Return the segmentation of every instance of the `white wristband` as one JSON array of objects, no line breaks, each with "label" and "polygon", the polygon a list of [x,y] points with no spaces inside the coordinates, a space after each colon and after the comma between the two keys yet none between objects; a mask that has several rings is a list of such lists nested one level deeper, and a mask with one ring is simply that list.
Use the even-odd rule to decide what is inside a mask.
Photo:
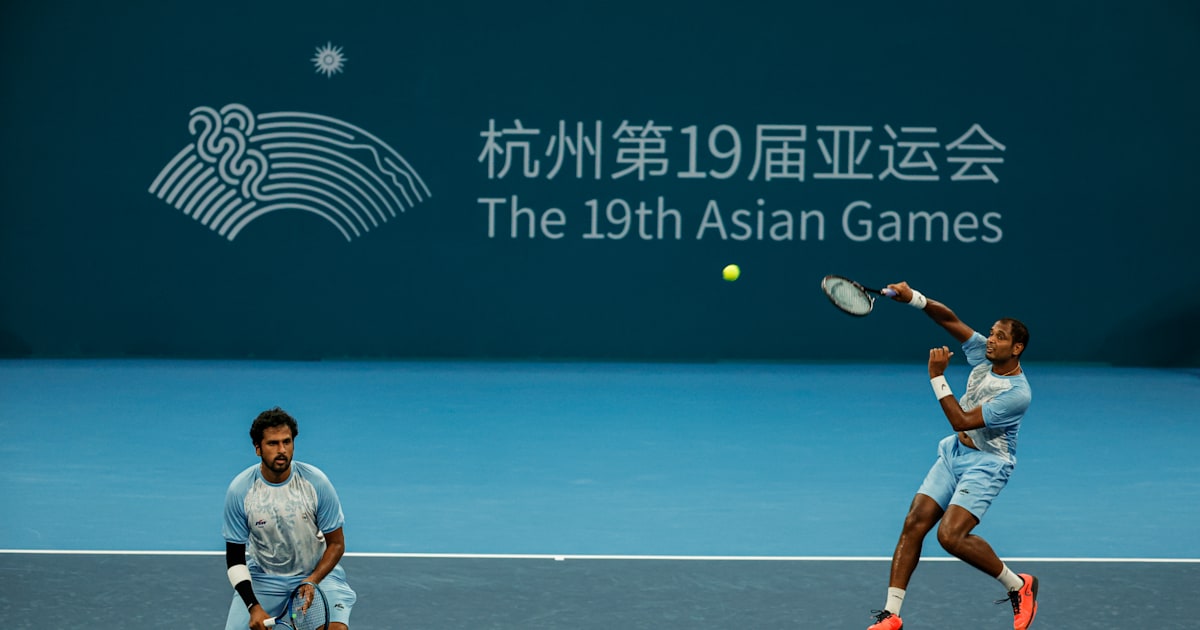
[{"label": "white wristband", "polygon": [[912,297],[908,303],[915,308],[922,310],[927,306],[927,299],[921,292],[914,290],[912,292]]},{"label": "white wristband", "polygon": [[944,376],[945,375],[940,375],[930,380],[935,395],[939,401],[943,398],[949,396],[953,396],[953,393]]},{"label": "white wristband", "polygon": [[246,564],[242,564],[227,568],[227,575],[232,586],[237,587],[237,585],[244,581],[251,581],[251,576]]}]

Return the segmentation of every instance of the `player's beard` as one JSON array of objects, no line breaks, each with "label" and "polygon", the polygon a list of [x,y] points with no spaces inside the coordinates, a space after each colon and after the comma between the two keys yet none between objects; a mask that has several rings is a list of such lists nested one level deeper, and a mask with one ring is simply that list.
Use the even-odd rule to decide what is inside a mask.
[{"label": "player's beard", "polygon": [[291,460],[287,455],[279,455],[274,459],[268,462],[269,461],[264,460],[264,464],[272,471],[280,475],[284,473],[289,469]]}]

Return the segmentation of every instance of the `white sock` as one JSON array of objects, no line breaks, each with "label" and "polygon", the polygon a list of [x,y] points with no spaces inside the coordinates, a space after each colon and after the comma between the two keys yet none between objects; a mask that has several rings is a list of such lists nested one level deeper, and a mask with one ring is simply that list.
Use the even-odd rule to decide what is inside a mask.
[{"label": "white sock", "polygon": [[906,591],[904,589],[889,587],[888,589],[887,602],[884,609],[894,615],[898,616],[902,606]]},{"label": "white sock", "polygon": [[1015,591],[1020,589],[1024,584],[1023,579],[1008,568],[1006,564],[1003,567],[1002,572],[995,578],[1003,584],[1008,591]]}]

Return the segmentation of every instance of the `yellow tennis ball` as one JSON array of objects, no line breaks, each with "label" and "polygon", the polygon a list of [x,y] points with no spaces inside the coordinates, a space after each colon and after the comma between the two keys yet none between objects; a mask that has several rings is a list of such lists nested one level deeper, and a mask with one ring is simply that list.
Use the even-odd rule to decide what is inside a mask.
[{"label": "yellow tennis ball", "polygon": [[732,282],[737,280],[740,276],[740,269],[738,265],[734,264],[729,264],[723,268],[723,276],[726,281]]}]

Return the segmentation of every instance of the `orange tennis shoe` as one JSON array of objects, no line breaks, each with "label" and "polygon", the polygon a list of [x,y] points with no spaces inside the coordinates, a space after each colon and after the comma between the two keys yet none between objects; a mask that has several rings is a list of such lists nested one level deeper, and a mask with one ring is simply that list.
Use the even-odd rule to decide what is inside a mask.
[{"label": "orange tennis shoe", "polygon": [[[1023,579],[1023,585],[1019,590],[1008,592],[1008,600],[1011,604],[1014,615],[1014,630],[1025,630],[1031,626],[1037,612],[1038,581],[1036,577],[1026,574],[1017,574]],[[1006,600],[1000,600],[996,603],[1002,603]]]},{"label": "orange tennis shoe", "polygon": [[868,627],[868,630],[903,630],[903,623],[900,617],[894,615],[890,612],[885,610],[883,611],[871,611],[875,617],[876,623]]}]

